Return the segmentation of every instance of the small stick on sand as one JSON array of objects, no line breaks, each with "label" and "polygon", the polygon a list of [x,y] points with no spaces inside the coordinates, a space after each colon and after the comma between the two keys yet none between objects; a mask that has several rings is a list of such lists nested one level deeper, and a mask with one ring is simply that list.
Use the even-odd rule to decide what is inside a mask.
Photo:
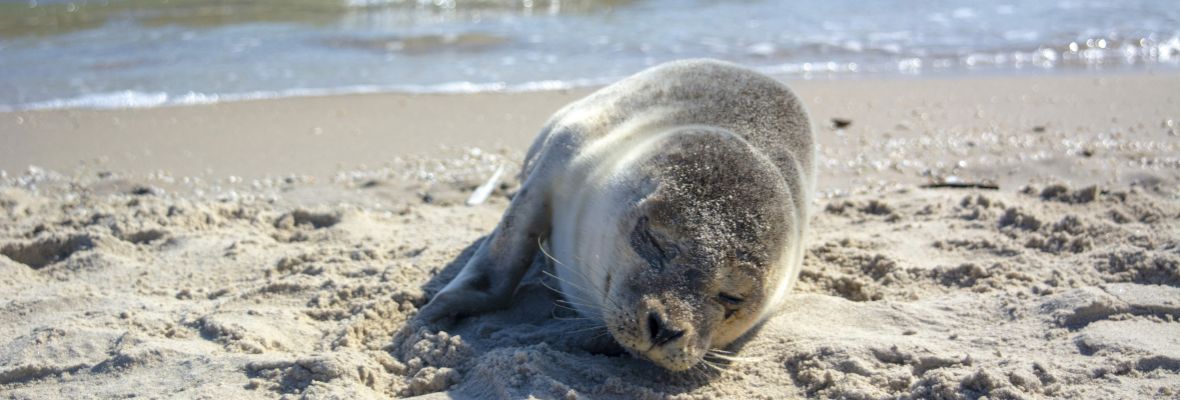
[{"label": "small stick on sand", "polygon": [[933,183],[924,184],[919,187],[926,189],[949,188],[972,188],[992,190],[998,190],[999,186],[993,183],[977,182],[935,182]]},{"label": "small stick on sand", "polygon": [[504,170],[503,166],[499,166],[490,178],[482,185],[477,188],[466,201],[467,206],[473,206],[481,204],[487,199],[494,189],[499,180]]}]

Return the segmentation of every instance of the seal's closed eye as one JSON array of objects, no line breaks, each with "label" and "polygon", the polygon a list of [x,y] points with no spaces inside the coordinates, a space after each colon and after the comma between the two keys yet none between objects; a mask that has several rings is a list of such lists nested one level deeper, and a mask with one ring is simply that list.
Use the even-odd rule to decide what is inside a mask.
[{"label": "seal's closed eye", "polygon": [[658,236],[651,230],[648,216],[641,216],[638,220],[630,236],[630,245],[636,252],[643,259],[654,268],[662,270],[666,264],[677,256],[679,252],[675,245],[667,242],[662,242]]},{"label": "seal's closed eye", "polygon": [[745,301],[745,300],[739,297],[725,293],[719,293],[718,299],[725,309],[724,318],[728,319],[734,315]]},{"label": "seal's closed eye", "polygon": [[728,305],[739,305],[743,303],[744,299],[736,296],[724,293],[719,294],[719,299],[724,303]]}]

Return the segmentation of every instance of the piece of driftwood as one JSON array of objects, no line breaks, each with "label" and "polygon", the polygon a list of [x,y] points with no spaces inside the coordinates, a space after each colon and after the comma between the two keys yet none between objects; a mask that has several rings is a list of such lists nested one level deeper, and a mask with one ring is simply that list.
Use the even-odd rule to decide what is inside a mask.
[{"label": "piece of driftwood", "polygon": [[997,184],[985,182],[966,182],[961,181],[957,182],[934,182],[921,185],[920,187],[925,189],[948,188],[954,188],[958,189],[965,188],[983,189],[990,190],[999,190],[999,186]]},{"label": "piece of driftwood", "polygon": [[482,185],[475,189],[465,203],[469,206],[473,206],[481,204],[489,197],[499,182],[500,177],[504,171],[504,166],[499,166],[488,180]]}]

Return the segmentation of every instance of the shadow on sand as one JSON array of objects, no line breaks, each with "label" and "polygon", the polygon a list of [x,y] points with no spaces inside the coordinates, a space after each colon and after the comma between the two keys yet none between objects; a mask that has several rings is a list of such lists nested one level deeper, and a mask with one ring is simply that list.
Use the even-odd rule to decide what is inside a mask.
[{"label": "shadow on sand", "polygon": [[[703,366],[684,372],[670,372],[630,355],[617,345],[601,322],[584,318],[560,304],[561,295],[553,289],[560,287],[552,276],[554,266],[539,252],[515,293],[512,303],[505,309],[435,325],[429,325],[412,319],[395,339],[393,349],[407,349],[411,344],[406,340],[419,340],[426,335],[441,330],[458,337],[472,350],[473,354],[455,368],[461,370],[484,369],[496,356],[527,354],[536,375],[559,381],[580,392],[594,393],[598,383],[586,387],[586,379],[566,381],[571,364],[582,370],[580,376],[618,377],[630,384],[646,388],[657,393],[673,394],[686,393],[707,384],[721,375],[715,368]],[[486,236],[472,243],[421,287],[426,302],[458,274]],[[465,374],[466,379],[449,388],[450,395],[487,395],[487,387],[506,385],[483,374]],[[760,324],[725,350],[737,353],[761,328]],[[410,351],[393,354],[404,362],[409,362],[415,355]],[[713,364],[725,368],[727,364],[725,360],[709,359]],[[516,393],[511,386],[501,389]],[[515,389],[528,391],[527,385]]]}]

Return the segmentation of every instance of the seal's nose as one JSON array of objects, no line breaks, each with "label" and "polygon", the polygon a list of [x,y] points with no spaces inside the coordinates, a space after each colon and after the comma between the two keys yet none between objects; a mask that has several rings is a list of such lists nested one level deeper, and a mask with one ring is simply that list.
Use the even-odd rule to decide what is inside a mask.
[{"label": "seal's nose", "polygon": [[648,328],[651,342],[657,346],[662,346],[683,336],[686,331],[675,329],[670,327],[659,313],[653,311],[648,314]]}]

